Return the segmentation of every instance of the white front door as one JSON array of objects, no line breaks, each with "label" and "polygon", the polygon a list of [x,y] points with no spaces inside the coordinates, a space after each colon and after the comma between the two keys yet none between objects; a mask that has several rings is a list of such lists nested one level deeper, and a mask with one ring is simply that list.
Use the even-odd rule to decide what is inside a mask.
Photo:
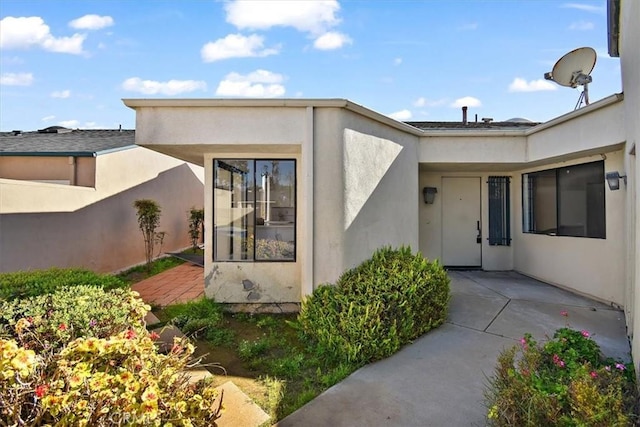
[{"label": "white front door", "polygon": [[442,184],[442,262],[444,266],[459,267],[478,267],[482,266],[481,255],[481,231],[480,227],[481,199],[481,177],[442,177]]}]

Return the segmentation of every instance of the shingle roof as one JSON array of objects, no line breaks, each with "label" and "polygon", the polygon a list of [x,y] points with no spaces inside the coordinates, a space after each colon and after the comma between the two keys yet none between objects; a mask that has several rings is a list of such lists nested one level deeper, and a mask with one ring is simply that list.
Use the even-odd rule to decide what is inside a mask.
[{"label": "shingle roof", "polygon": [[436,130],[453,129],[457,130],[468,129],[513,129],[513,130],[530,128],[541,123],[526,121],[509,121],[493,122],[467,122],[466,124],[461,121],[457,122],[441,122],[431,121],[409,122],[404,122],[407,124],[423,130]]},{"label": "shingle roof", "polygon": [[27,132],[0,132],[0,156],[94,156],[106,151],[116,150],[135,145],[135,130],[60,130],[51,128],[48,132],[41,131]]}]

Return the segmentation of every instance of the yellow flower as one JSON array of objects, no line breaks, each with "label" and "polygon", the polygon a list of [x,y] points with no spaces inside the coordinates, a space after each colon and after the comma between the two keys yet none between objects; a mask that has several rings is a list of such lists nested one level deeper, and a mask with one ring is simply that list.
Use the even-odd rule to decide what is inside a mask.
[{"label": "yellow flower", "polygon": [[35,369],[36,357],[34,350],[27,350],[20,348],[16,353],[11,362],[12,367],[17,371],[18,371],[20,376],[25,377],[31,372]]},{"label": "yellow flower", "polygon": [[497,419],[498,417],[498,410],[497,405],[493,405],[490,409],[487,416],[490,419]]}]

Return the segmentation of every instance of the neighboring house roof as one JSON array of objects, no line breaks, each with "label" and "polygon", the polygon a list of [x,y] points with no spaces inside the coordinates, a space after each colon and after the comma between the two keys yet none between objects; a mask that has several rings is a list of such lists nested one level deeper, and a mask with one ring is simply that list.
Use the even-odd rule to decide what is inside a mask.
[{"label": "neighboring house roof", "polygon": [[502,130],[506,129],[513,130],[521,130],[531,128],[541,123],[528,121],[527,119],[515,118],[506,121],[496,122],[492,121],[470,122],[465,123],[461,121],[457,122],[416,121],[404,122],[407,124],[422,130],[433,130],[454,129],[456,130],[471,129],[475,130],[480,129],[493,129]]},{"label": "neighboring house roof", "polygon": [[135,146],[135,130],[74,130],[56,126],[32,132],[15,131],[11,132],[0,132],[0,156],[63,156],[90,157]]}]

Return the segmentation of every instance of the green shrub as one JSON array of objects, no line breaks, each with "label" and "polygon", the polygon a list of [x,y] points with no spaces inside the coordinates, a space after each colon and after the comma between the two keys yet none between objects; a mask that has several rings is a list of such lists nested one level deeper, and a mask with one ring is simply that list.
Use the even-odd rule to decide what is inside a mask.
[{"label": "green shrub", "polygon": [[637,419],[635,415],[638,404],[632,365],[601,358],[599,346],[589,337],[589,332],[563,328],[556,331],[553,338],[543,345],[538,345],[528,333],[521,341],[521,346],[515,346],[504,351],[499,355],[494,374],[485,393],[489,424],[495,426],[540,426],[544,425],[579,426],[632,426]]},{"label": "green shrub", "polygon": [[320,286],[302,305],[298,320],[303,336],[314,348],[318,355],[330,361],[358,366],[390,356],[412,340],[443,323],[446,319],[449,300],[449,279],[444,269],[436,262],[431,262],[423,258],[421,254],[413,254],[408,246],[397,249],[386,247],[376,251],[371,258],[355,268],[344,273],[334,286]]},{"label": "green shrub", "polygon": [[194,337],[198,337],[209,334],[212,329],[220,328],[223,320],[223,313],[220,305],[213,300],[205,298],[194,301],[173,305],[165,308],[164,313],[171,319],[171,323],[178,328],[184,333]]},{"label": "green shrub", "polygon": [[7,273],[0,273],[0,300],[10,300],[48,294],[52,293],[60,289],[81,285],[85,285],[99,287],[107,290],[126,287],[126,283],[114,276],[103,274],[98,274],[90,271],[79,269],[64,269],[52,268],[45,270],[38,270]]},{"label": "green shrub", "polygon": [[0,336],[20,338],[33,350],[55,349],[79,337],[89,337],[104,338],[128,330],[141,331],[144,327],[143,320],[150,307],[137,297],[137,293],[122,289],[108,291],[92,286],[75,286],[67,289],[60,289],[50,295],[42,295],[20,300],[0,301]]}]

